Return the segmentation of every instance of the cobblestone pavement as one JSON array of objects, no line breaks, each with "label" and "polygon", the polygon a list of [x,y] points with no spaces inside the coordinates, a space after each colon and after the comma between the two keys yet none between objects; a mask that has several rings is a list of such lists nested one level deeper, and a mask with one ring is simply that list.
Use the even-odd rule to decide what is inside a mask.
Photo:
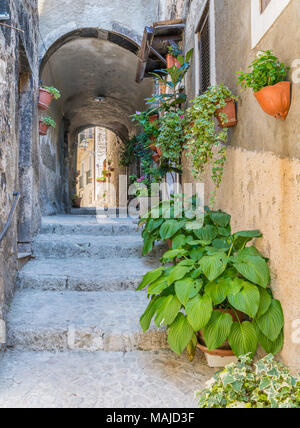
[{"label": "cobblestone pavement", "polygon": [[191,364],[186,356],[178,357],[170,351],[151,351],[145,352],[139,351],[126,353],[112,352],[97,352],[93,353],[77,352],[52,353],[46,352],[25,352],[8,351],[1,364],[0,373],[0,408],[112,408],[187,408],[196,407],[197,403],[194,399],[194,391],[202,388],[207,379],[213,375],[214,371],[207,368],[200,354],[196,355],[195,362]]}]

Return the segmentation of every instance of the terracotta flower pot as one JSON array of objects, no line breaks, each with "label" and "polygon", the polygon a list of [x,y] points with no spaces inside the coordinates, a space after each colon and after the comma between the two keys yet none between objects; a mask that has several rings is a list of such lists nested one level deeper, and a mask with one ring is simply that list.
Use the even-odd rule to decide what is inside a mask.
[{"label": "terracotta flower pot", "polygon": [[160,156],[157,154],[153,154],[152,157],[155,162],[158,163],[160,159]]},{"label": "terracotta flower pot", "polygon": [[53,99],[53,96],[48,90],[41,88],[39,90],[39,101],[38,105],[40,109],[44,110],[48,110],[49,107]]},{"label": "terracotta flower pot", "polygon": [[[205,345],[204,339],[203,338],[202,331],[198,332],[203,343],[198,343],[198,347],[204,352],[207,354],[212,355],[219,356],[223,357],[234,356],[234,354],[231,349],[226,349],[226,344],[220,348],[213,350],[208,350],[208,349]],[[234,311],[231,309],[220,309],[216,308],[213,310],[219,311],[223,313],[227,313],[231,315],[233,319],[234,323],[238,321],[242,322],[244,318],[244,314],[242,312],[238,311]]]},{"label": "terracotta flower pot", "polygon": [[[230,98],[227,98],[225,107],[216,110],[216,116],[218,120],[219,124],[220,127],[225,128],[236,126],[238,122],[237,118],[236,109],[236,105],[235,101]],[[224,124],[222,122],[221,114],[226,114],[229,121]]]},{"label": "terracotta flower pot", "polygon": [[257,100],[264,111],[268,114],[278,119],[285,120],[288,114],[290,108],[291,100],[291,82],[280,82],[275,85],[266,87],[255,93],[254,94]]},{"label": "terracotta flower pot", "polygon": [[150,123],[152,123],[158,120],[159,119],[159,115],[158,114],[154,114],[150,116],[149,119]]},{"label": "terracotta flower pot", "polygon": [[39,123],[39,135],[43,136],[47,135],[48,130],[49,126],[49,125],[44,124],[41,120]]},{"label": "terracotta flower pot", "polygon": [[179,62],[177,58],[170,54],[167,54],[166,61],[167,59],[167,68],[171,68],[175,65],[177,68],[181,68],[181,64]]},{"label": "terracotta flower pot", "polygon": [[76,198],[78,199],[74,199],[73,202],[73,208],[80,208],[81,204],[81,202],[82,198]]}]

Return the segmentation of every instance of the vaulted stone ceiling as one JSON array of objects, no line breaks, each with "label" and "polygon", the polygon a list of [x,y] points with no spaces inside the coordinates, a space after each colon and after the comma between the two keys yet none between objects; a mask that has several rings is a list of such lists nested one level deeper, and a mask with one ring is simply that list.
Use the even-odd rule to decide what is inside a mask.
[{"label": "vaulted stone ceiling", "polygon": [[135,83],[135,78],[137,63],[137,56],[127,49],[109,41],[96,38],[83,38],[79,37],[61,45],[48,59],[43,65],[43,69],[41,77],[44,85],[53,85],[62,91],[62,97],[55,105],[56,113],[64,117],[70,121],[70,131],[74,132],[85,127],[92,125],[102,126],[112,130],[122,137],[126,137],[133,125],[129,116],[136,111],[144,108],[144,98],[150,96],[152,89],[152,84],[151,80],[146,81],[139,85]]}]

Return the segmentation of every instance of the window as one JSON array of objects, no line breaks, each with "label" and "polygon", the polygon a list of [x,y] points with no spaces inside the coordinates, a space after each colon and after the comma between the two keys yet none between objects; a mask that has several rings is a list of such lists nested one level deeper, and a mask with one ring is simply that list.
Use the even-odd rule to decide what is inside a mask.
[{"label": "window", "polygon": [[10,18],[8,6],[8,0],[0,0],[0,21],[7,20],[11,19]]},{"label": "window", "polygon": [[251,0],[251,21],[252,43],[252,48],[255,48],[260,41],[275,22],[279,17],[286,7],[287,7],[291,0]]},{"label": "window", "polygon": [[269,4],[271,0],[261,0],[261,13],[263,13]]},{"label": "window", "polygon": [[195,40],[194,44],[195,48],[194,50],[195,54],[195,94],[198,95],[206,91],[210,85],[216,85],[216,66],[215,43],[215,0],[208,0],[204,2],[199,14],[199,19],[196,23],[194,31],[195,31]]},{"label": "window", "polygon": [[198,77],[199,81],[199,89],[200,93],[206,92],[211,83],[210,60],[210,31],[209,8],[209,2],[208,2],[201,18],[197,34],[198,40],[198,54],[199,70],[200,72]]}]

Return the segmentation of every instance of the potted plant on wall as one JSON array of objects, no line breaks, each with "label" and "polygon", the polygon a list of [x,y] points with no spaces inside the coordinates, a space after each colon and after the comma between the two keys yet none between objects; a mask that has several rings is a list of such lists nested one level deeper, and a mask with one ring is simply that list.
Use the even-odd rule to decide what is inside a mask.
[{"label": "potted plant on wall", "polygon": [[278,119],[285,120],[289,112],[291,101],[291,82],[285,81],[289,68],[283,63],[281,63],[271,50],[270,50],[260,52],[257,59],[253,61],[249,67],[253,69],[249,73],[239,72],[238,75],[238,83],[243,87],[249,87],[253,89],[255,97],[264,111],[268,114]]},{"label": "potted plant on wall", "polygon": [[39,123],[39,133],[42,137],[43,136],[47,135],[48,130],[50,126],[54,128],[54,129],[56,128],[56,124],[54,120],[50,117],[42,117]]},{"label": "potted plant on wall", "polygon": [[167,62],[167,68],[170,69],[175,66],[176,68],[180,69],[182,66],[183,65],[181,60],[179,59],[182,58],[183,58],[183,53],[182,51],[176,43],[172,42],[171,41],[171,45],[168,48],[168,53],[166,58]]},{"label": "potted plant on wall", "polygon": [[[186,349],[191,359],[193,359],[197,345],[206,353],[209,365],[216,367],[225,365],[228,361],[227,357],[235,358],[248,353],[255,355],[259,343],[268,353],[277,354],[283,346],[283,334],[284,318],[280,302],[274,299],[270,287],[270,274],[267,261],[254,246],[246,246],[252,239],[262,237],[260,231],[244,231],[231,234],[230,215],[220,211],[211,211],[207,209],[205,213],[204,226],[200,228],[188,229],[184,233],[184,226],[171,238],[177,245],[164,254],[161,260],[163,265],[145,275],[137,290],[141,290],[147,287],[147,293],[151,300],[145,312],[139,321],[144,331],[148,330],[153,317],[158,328],[167,325],[169,346],[179,355]],[[169,235],[176,225],[169,222],[164,225],[163,230]]]},{"label": "potted plant on wall", "polygon": [[[188,154],[192,159],[193,173],[196,178],[203,173],[206,166],[210,164],[212,173],[211,177],[216,189],[220,186],[223,176],[224,165],[226,161],[226,145],[228,138],[227,128],[228,124],[237,124],[235,113],[235,103],[238,98],[223,84],[209,88],[206,92],[192,100],[191,105],[187,112],[188,116],[187,122],[188,126],[186,133],[186,141],[185,148],[188,149]],[[228,117],[226,113],[229,100],[234,107],[233,111],[234,116]],[[216,130],[215,121],[216,116],[220,121],[223,129],[220,131]],[[215,204],[215,191],[211,196],[211,205]]]},{"label": "potted plant on wall", "polygon": [[44,110],[48,110],[49,107],[53,99],[58,99],[62,96],[61,95],[60,91],[53,87],[43,86],[39,88],[39,101],[38,105],[40,109]]}]

